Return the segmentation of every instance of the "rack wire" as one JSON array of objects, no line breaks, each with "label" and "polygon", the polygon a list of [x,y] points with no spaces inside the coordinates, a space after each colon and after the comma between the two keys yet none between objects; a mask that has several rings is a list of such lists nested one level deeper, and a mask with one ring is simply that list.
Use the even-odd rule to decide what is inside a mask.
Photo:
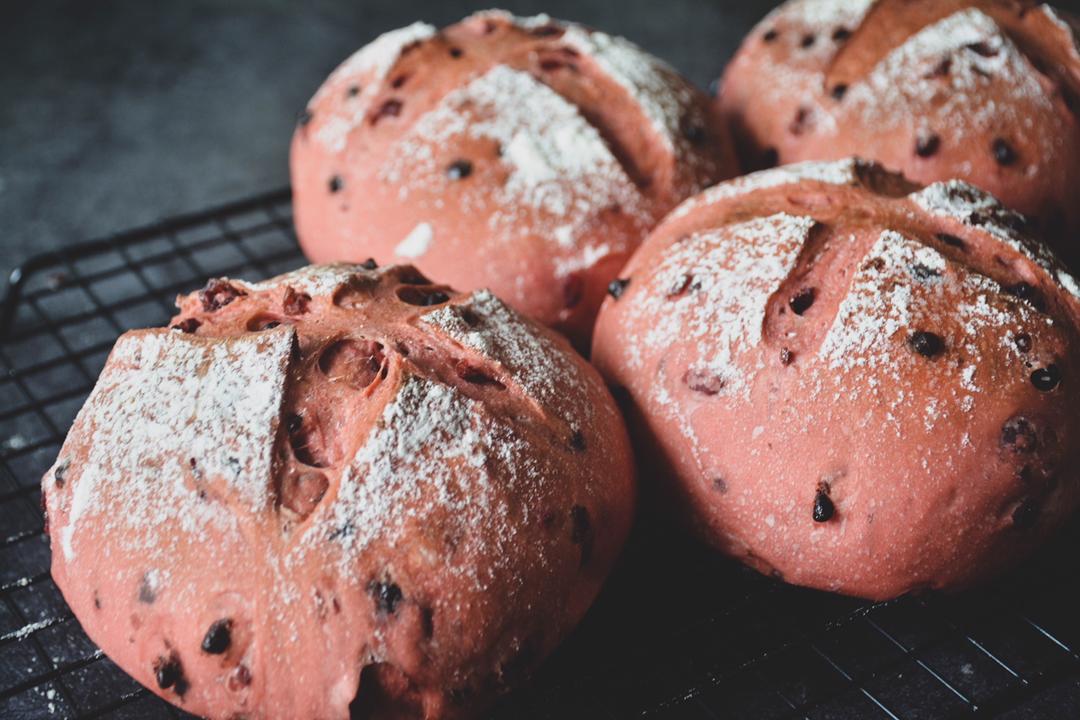
[{"label": "rack wire", "polygon": [[[539,671],[531,684],[509,696],[492,711],[493,718],[647,718],[679,720],[773,719],[1080,718],[1080,561],[1071,549],[1080,546],[1080,523],[1067,528],[1046,551],[995,584],[956,596],[924,595],[875,604],[787,586],[707,551],[658,518],[641,518],[618,568],[580,628]],[[255,279],[290,270],[304,263],[293,236],[289,191],[283,190],[37,257],[14,272],[0,311],[0,718],[190,718],[135,683],[102,654],[82,631],[49,576],[50,551],[42,530],[39,484],[118,335],[131,327],[162,325],[172,314],[174,295],[201,286],[207,277],[225,275]]]}]

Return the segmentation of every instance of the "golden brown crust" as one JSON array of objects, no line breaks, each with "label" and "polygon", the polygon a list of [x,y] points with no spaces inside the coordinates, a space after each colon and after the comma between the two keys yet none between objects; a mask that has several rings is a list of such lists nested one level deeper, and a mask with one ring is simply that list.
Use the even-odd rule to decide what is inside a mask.
[{"label": "golden brown crust", "polygon": [[554,333],[525,320],[485,291],[462,296],[407,267],[378,270],[340,265],[309,268],[258,284],[222,278],[181,299],[172,330],[134,330],[120,339],[43,485],[48,508],[55,580],[92,639],[132,677],[188,711],[214,718],[349,717],[350,703],[375,717],[460,717],[472,715],[535,666],[568,633],[590,604],[627,534],[633,502],[631,454],[617,410],[597,374]]},{"label": "golden brown crust", "polygon": [[656,448],[656,470],[696,531],[723,551],[790,582],[873,598],[886,598],[921,587],[958,588],[980,580],[1015,561],[1044,539],[1080,504],[1080,374],[1080,286],[1025,230],[1022,218],[971,186],[956,181],[919,188],[874,166],[848,161],[797,165],[761,172],[713,188],[680,207],[652,234],[623,272],[626,284],[620,297],[605,302],[597,323],[593,360],[609,382],[628,389],[642,441]]},{"label": "golden brown crust", "polygon": [[806,160],[830,160],[856,155],[877,161],[922,183],[957,178],[976,184],[1032,219],[1059,253],[1072,265],[1080,256],[1074,236],[1080,224],[1080,129],[1076,114],[1080,97],[1080,55],[1071,19],[1048,6],[1012,0],[859,0],[841,3],[830,0],[792,0],[771,13],[750,33],[724,75],[717,105],[736,137],[747,169]]},{"label": "golden brown crust", "polygon": [[517,18],[502,12],[485,12],[439,31],[421,23],[384,35],[339,66],[315,95],[293,140],[291,162],[298,236],[312,261],[349,260],[409,261],[463,289],[488,287],[514,307],[567,333],[580,346],[586,344],[605,287],[656,221],[682,199],[734,172],[734,154],[728,136],[705,97],[666,65],[625,40],[545,17]]}]

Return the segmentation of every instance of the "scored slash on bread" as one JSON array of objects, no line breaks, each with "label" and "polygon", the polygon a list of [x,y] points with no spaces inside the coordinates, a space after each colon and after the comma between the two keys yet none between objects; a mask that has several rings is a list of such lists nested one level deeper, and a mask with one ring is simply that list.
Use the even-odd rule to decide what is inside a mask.
[{"label": "scored slash on bread", "polygon": [[859,0],[852,2],[793,0],[774,10],[750,33],[723,75],[716,104],[735,136],[745,169],[757,169],[775,164],[863,156],[919,182],[962,179],[979,186],[1030,218],[1050,245],[1071,265],[1080,260],[1075,234],[1080,227],[1080,141],[1080,54],[1075,19],[1042,3],[1006,0]]},{"label": "scored slash on bread", "polygon": [[517,309],[568,334],[580,346],[585,346],[606,285],[655,223],[682,199],[735,172],[733,149],[707,98],[666,65],[626,40],[543,16],[524,18],[490,10],[439,31],[420,23],[383,35],[335,69],[310,102],[292,141],[291,164],[298,235],[305,253],[315,262],[373,257],[382,262],[407,260],[465,290],[486,286]]},{"label": "scored slash on bread", "polygon": [[376,268],[367,264],[311,267],[257,284],[223,278],[177,300],[181,311],[169,329],[136,330],[122,335],[43,484],[57,584],[91,638],[123,669],[169,701],[205,717],[349,717],[349,711],[459,718],[474,715],[502,690],[519,682],[572,628],[594,598],[628,531],[634,495],[629,445],[617,410],[597,374],[556,334],[525,319],[485,291],[463,296],[407,267]]},{"label": "scored slash on bread", "polygon": [[981,191],[955,180],[922,188],[866,162],[805,163],[761,172],[710,189],[681,206],[651,235],[621,274],[624,285],[600,310],[592,359],[611,384],[627,389],[643,458],[653,458],[651,473],[700,535],[721,550],[790,582],[872,598],[888,598],[919,587],[954,588],[970,585],[1015,562],[1053,532],[1080,504],[1080,382],[1080,287],[1044,247],[1028,235],[1023,219]]}]

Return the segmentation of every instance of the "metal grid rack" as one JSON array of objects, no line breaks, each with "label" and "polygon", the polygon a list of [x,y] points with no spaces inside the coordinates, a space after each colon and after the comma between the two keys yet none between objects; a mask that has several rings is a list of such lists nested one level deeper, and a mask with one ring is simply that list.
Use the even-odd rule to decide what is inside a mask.
[{"label": "metal grid rack", "polygon": [[[656,518],[643,517],[604,593],[576,633],[540,670],[531,685],[510,696],[492,712],[498,718],[826,719],[867,718],[1080,718],[1080,561],[1073,550],[1080,542],[1080,522],[1067,529],[1048,550],[994,585],[956,596],[927,595],[878,604],[785,586],[708,552]],[[52,460],[118,334],[131,327],[162,325],[172,313],[175,294],[201,286],[207,276],[266,277],[303,264],[291,227],[289,192],[284,190],[36,258],[15,273],[0,315],[0,718],[127,718],[188,717],[142,688],[108,660],[84,634],[49,577],[49,547],[42,533],[39,479]]]}]

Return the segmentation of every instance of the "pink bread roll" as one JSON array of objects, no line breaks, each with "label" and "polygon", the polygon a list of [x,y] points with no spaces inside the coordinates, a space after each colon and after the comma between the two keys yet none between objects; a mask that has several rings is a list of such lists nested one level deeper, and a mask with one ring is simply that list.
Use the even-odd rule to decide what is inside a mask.
[{"label": "pink bread roll", "polygon": [[1056,529],[1080,501],[1080,288],[1043,246],[1025,234],[1022,217],[1002,208],[993,198],[957,180],[920,188],[871,164],[842,161],[786,166],[716,186],[681,206],[644,242],[600,312],[595,337],[593,360],[609,382],[627,389],[635,422],[663,485],[697,533],[728,555],[794,583],[878,600],[921,588],[955,589],[979,581],[1021,558]]},{"label": "pink bread roll", "polygon": [[629,529],[634,494],[631,455],[620,416],[598,375],[555,334],[524,319],[484,290],[467,296],[431,283],[410,267],[311,266],[258,284],[223,279],[181,299],[173,328],[131,331],[120,338],[44,483],[53,552],[53,577],[88,634],[118,665],[159,695],[190,712],[213,718],[329,718],[366,717],[470,717],[535,667],[576,624],[595,596]]},{"label": "pink bread roll", "polygon": [[682,200],[704,187],[734,174],[734,154],[726,133],[710,112],[708,99],[669,67],[626,40],[541,16],[526,19],[491,10],[439,31],[422,22],[381,36],[337,67],[312,99],[293,138],[291,161],[296,227],[303,250],[313,262],[374,258],[381,262],[408,262],[465,290],[487,287],[515,308],[567,334],[584,348],[607,284],[658,219]]},{"label": "pink bread roll", "polygon": [[738,141],[747,169],[806,160],[838,159],[852,155],[867,157],[923,183],[960,178],[987,190],[1037,223],[1048,242],[1070,263],[1080,262],[1080,121],[1080,57],[1074,19],[1046,5],[1024,0],[790,0],[771,13],[751,32],[725,72],[717,102]]}]

